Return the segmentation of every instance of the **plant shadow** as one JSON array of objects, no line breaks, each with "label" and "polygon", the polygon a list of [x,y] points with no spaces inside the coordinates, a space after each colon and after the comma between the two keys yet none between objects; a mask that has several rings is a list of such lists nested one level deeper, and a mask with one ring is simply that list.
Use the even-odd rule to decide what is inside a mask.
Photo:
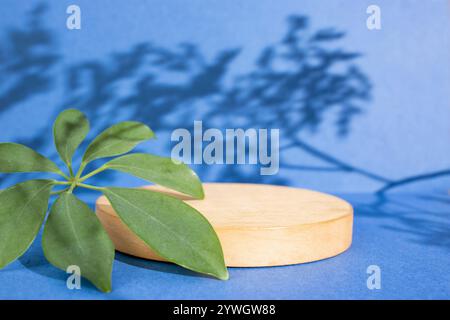
[{"label": "plant shadow", "polygon": [[116,251],[115,260],[119,261],[128,265],[149,270],[154,271],[179,275],[191,277],[215,279],[214,277],[194,272],[176,265],[172,263],[166,262],[157,261],[149,260],[133,256],[120,252]]},{"label": "plant shadow", "polygon": [[[318,133],[326,118],[333,117],[337,136],[343,138],[350,132],[352,119],[363,111],[371,97],[371,84],[366,74],[358,67],[357,62],[362,54],[343,49],[339,42],[345,37],[345,33],[334,28],[311,29],[309,17],[302,15],[293,15],[287,18],[287,29],[279,41],[265,46],[256,58],[253,70],[233,76],[229,70],[244,48],[227,48],[208,56],[204,54],[198,44],[185,42],[173,48],[164,47],[148,42],[138,43],[123,51],[109,54],[102,59],[92,59],[69,65],[64,68],[55,68],[65,63],[64,58],[56,44],[56,34],[46,26],[44,16],[49,6],[41,2],[32,10],[24,27],[8,31],[8,42],[0,61],[0,78],[16,77],[11,88],[0,89],[0,110],[10,109],[24,101],[43,93],[59,89],[55,85],[56,79],[64,79],[62,100],[48,118],[55,119],[57,114],[64,109],[75,106],[93,120],[92,135],[97,134],[106,127],[122,119],[134,119],[148,124],[157,132],[171,132],[177,128],[192,128],[194,120],[202,119],[205,130],[212,127],[233,128],[238,123],[241,128],[283,128],[283,143],[311,153],[310,149],[304,148],[298,135],[303,132]],[[199,176],[205,180],[279,184],[286,185],[293,183],[288,179],[276,176],[261,176],[257,166],[205,166],[196,166]],[[17,141],[39,150],[50,150],[49,135],[52,129],[51,121],[32,137],[23,138]],[[0,181],[15,182],[15,176],[0,176]],[[54,149],[49,156],[52,160],[59,161]],[[39,77],[38,81],[31,81],[29,77]],[[22,100],[14,99],[19,95]]]},{"label": "plant shadow", "polygon": [[418,243],[417,244],[450,250],[450,200],[448,197],[428,196],[413,194],[368,194],[363,196],[348,197],[354,206],[355,213],[358,217],[375,219],[385,221],[382,225],[383,228],[394,232],[398,236],[408,242]]}]

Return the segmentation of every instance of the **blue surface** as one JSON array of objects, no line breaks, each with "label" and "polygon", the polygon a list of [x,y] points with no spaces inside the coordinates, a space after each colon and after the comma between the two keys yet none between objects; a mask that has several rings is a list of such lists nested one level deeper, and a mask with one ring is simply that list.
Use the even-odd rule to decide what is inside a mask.
[{"label": "blue surface", "polygon": [[[370,195],[361,194],[343,196],[355,206],[355,218],[353,244],[349,250],[333,258],[307,264],[267,268],[230,268],[230,279],[226,282],[197,275],[174,265],[140,259],[117,253],[113,273],[113,292],[108,294],[102,294],[86,281],[82,281],[82,290],[67,290],[66,285],[67,274],[53,267],[46,262],[38,241],[21,259],[0,272],[0,299],[209,299],[433,299],[450,299],[450,275],[448,268],[450,257],[450,198],[421,195],[395,195],[383,199]],[[366,270],[369,265],[378,265],[381,269],[381,290],[369,290],[366,285],[367,275]]]}]

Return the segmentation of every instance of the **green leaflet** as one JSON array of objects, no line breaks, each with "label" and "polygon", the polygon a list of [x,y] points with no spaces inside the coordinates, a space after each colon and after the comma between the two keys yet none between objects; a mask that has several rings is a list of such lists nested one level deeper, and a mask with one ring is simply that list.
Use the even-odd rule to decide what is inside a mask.
[{"label": "green leaflet", "polygon": [[62,160],[70,167],[73,155],[80,144],[82,143],[89,131],[89,122],[83,113],[75,109],[67,109],[59,114],[53,126],[54,142],[57,150]]},{"label": "green leaflet", "polygon": [[111,292],[111,280],[112,266],[114,258],[114,247],[112,243],[95,214],[88,206],[73,195],[74,194],[64,193],[56,200],[52,208],[48,219],[45,225],[42,241],[44,253],[48,261],[55,266],[65,271],[69,265],[75,265],[79,267],[81,271],[81,275],[89,280],[99,289],[104,292]]},{"label": "green leaflet", "polygon": [[138,122],[128,121],[116,124],[102,132],[99,136],[96,137],[88,147],[83,157],[83,162],[87,163],[99,158],[108,157],[119,155],[130,151],[138,144],[155,136],[153,132],[148,126]]},{"label": "green leaflet", "polygon": [[185,164],[174,164],[171,159],[147,154],[136,153],[123,156],[112,160],[104,165],[107,169],[112,169],[127,173],[146,180],[192,196],[199,199],[204,199],[203,187],[197,175]]},{"label": "green leaflet", "polygon": [[23,172],[50,172],[62,175],[63,174],[59,168],[50,160],[28,147],[24,145],[13,143],[0,143],[0,172],[6,173]]},{"label": "green leaflet", "polygon": [[50,195],[50,191],[53,185],[51,180],[31,180],[17,184],[0,192],[0,269],[16,259],[26,251],[35,238],[43,222],[48,206],[48,202]]},{"label": "green leaflet", "polygon": [[161,256],[172,262],[191,270],[211,275],[224,280],[228,279],[228,272],[225,266],[222,249],[218,237],[209,222],[196,210],[180,200],[160,193],[142,189],[108,188],[103,192],[111,203],[114,209],[127,226],[150,247]]}]

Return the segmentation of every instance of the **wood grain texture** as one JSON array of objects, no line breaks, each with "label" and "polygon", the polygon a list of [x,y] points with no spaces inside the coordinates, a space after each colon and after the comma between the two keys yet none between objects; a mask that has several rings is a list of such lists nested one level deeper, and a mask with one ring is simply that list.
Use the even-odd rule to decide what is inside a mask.
[{"label": "wood grain texture", "polygon": [[[211,223],[218,235],[222,245],[227,266],[237,267],[276,266],[310,262],[334,256],[349,248],[352,240],[353,210],[350,204],[337,197],[313,191],[273,185],[222,183],[204,183],[205,200],[197,200],[157,186],[144,187],[178,197],[201,212]],[[139,257],[163,261],[165,260],[159,257],[125,226],[114,212],[106,198],[102,196],[97,200],[96,211],[98,216],[114,243],[117,250]]]}]

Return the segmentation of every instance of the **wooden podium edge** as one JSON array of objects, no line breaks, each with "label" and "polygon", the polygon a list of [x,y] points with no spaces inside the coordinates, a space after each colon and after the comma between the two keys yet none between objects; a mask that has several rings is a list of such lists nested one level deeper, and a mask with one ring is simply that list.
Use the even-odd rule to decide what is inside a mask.
[{"label": "wooden podium edge", "polygon": [[[353,208],[349,205],[352,213],[335,219],[321,222],[282,227],[268,228],[258,228],[214,227],[222,245],[226,266],[231,267],[256,267],[279,266],[311,262],[333,257],[345,251],[351,246],[353,229]],[[166,261],[155,253],[123,223],[117,215],[102,210],[101,206],[96,205],[96,211],[98,217],[108,233],[118,251],[141,258],[162,261]]]}]

